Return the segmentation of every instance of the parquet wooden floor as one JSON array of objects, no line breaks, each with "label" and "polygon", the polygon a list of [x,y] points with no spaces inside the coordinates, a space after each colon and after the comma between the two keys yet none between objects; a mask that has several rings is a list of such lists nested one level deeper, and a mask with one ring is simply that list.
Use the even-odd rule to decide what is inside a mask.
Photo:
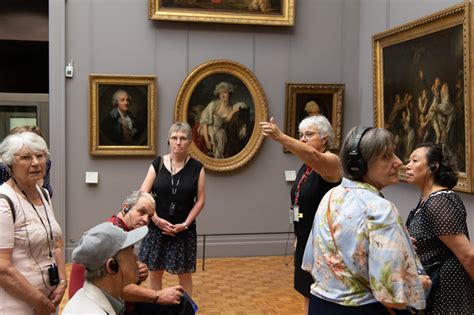
[{"label": "parquet wooden floor", "polygon": [[[217,258],[206,258],[205,263],[205,272],[201,268],[201,259],[197,263],[197,271],[193,275],[194,290],[193,298],[199,306],[198,314],[213,315],[244,315],[271,314],[292,315],[303,314],[303,297],[293,289],[293,260],[282,256],[266,256],[261,257]],[[170,286],[178,283],[177,276],[165,274],[164,281],[164,286]],[[61,311],[67,300],[66,295],[61,304]],[[68,264],[68,275],[70,266]]]}]

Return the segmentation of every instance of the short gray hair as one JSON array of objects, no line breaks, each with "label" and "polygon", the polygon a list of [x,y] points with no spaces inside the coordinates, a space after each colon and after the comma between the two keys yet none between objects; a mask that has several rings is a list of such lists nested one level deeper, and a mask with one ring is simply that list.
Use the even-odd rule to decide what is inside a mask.
[{"label": "short gray hair", "polygon": [[320,138],[327,137],[327,142],[326,146],[330,149],[333,147],[334,143],[335,134],[331,124],[327,118],[323,115],[314,115],[316,116],[305,117],[299,124],[299,130],[301,130],[310,127],[314,127],[318,130]]},{"label": "short gray hair", "polygon": [[130,209],[132,208],[138,203],[139,199],[143,197],[146,198],[152,202],[155,207],[156,207],[155,201],[153,197],[150,193],[142,191],[134,191],[128,196],[127,196],[123,203],[128,205]]},{"label": "short gray hair", "polygon": [[93,271],[90,271],[86,269],[85,270],[84,277],[86,281],[90,282],[94,282],[94,281],[99,279],[103,277],[107,274],[105,268],[105,264],[98,269]]},{"label": "short gray hair", "polygon": [[[394,147],[394,138],[391,132],[382,128],[372,128],[366,132],[360,141],[359,148],[359,152],[362,159],[367,165],[377,159],[381,154]],[[357,126],[350,130],[345,139],[340,152],[340,157],[343,168],[343,176],[352,180],[360,180],[360,178],[356,178],[351,174],[349,166],[350,158],[349,154],[352,148],[353,143],[359,127]]]},{"label": "short gray hair", "polygon": [[21,133],[12,134],[8,135],[0,144],[0,157],[3,164],[7,166],[10,170],[13,164],[15,155],[26,147],[31,150],[34,154],[41,153],[45,153],[49,159],[49,151],[46,143],[44,139],[40,136],[35,133],[31,132],[19,132]]},{"label": "short gray hair", "polygon": [[133,105],[132,104],[132,98],[128,92],[122,89],[118,89],[112,96],[112,100],[111,102],[114,107],[117,107],[118,103],[118,95],[123,93],[127,94],[129,102],[129,106]]},{"label": "short gray hair", "polygon": [[192,129],[188,123],[182,122],[175,122],[170,128],[168,132],[168,141],[170,138],[172,133],[175,132],[183,132],[185,133],[188,140],[192,140]]}]

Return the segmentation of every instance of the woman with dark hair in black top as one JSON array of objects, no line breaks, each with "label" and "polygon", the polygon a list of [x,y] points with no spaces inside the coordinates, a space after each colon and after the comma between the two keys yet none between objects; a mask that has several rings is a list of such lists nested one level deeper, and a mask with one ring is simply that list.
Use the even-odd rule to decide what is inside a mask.
[{"label": "woman with dark hair in black top", "polygon": [[425,143],[418,146],[410,156],[410,160],[406,167],[407,182],[416,185],[421,191],[420,200],[416,208],[410,212],[407,222],[407,226],[411,237],[415,239],[416,251],[423,265],[432,281],[432,288],[427,303],[426,314],[474,314],[474,246],[470,244],[466,218],[466,209],[460,197],[451,190],[456,184],[458,179],[457,169],[451,153],[444,145]]}]

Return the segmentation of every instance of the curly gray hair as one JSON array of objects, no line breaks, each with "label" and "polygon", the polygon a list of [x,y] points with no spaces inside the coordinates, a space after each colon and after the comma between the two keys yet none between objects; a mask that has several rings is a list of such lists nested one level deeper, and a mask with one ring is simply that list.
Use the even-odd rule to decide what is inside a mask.
[{"label": "curly gray hair", "polygon": [[16,154],[25,148],[30,149],[34,154],[43,153],[49,158],[49,151],[47,145],[45,141],[42,137],[35,133],[31,132],[19,132],[21,133],[12,134],[8,135],[0,144],[0,159],[3,164],[10,170],[14,162],[15,153]]}]

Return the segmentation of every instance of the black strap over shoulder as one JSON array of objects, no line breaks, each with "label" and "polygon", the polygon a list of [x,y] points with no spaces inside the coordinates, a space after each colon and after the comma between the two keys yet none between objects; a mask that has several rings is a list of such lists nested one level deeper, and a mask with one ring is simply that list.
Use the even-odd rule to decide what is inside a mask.
[{"label": "black strap over shoulder", "polygon": [[160,156],[160,160],[158,170],[156,173],[158,175],[161,169],[164,162],[164,160],[163,156]]},{"label": "black strap over shoulder", "polygon": [[4,194],[0,194],[0,199],[5,199],[8,203],[10,207],[12,213],[13,223],[15,223],[16,219],[16,213],[14,209],[15,209],[12,201],[8,196]]}]

